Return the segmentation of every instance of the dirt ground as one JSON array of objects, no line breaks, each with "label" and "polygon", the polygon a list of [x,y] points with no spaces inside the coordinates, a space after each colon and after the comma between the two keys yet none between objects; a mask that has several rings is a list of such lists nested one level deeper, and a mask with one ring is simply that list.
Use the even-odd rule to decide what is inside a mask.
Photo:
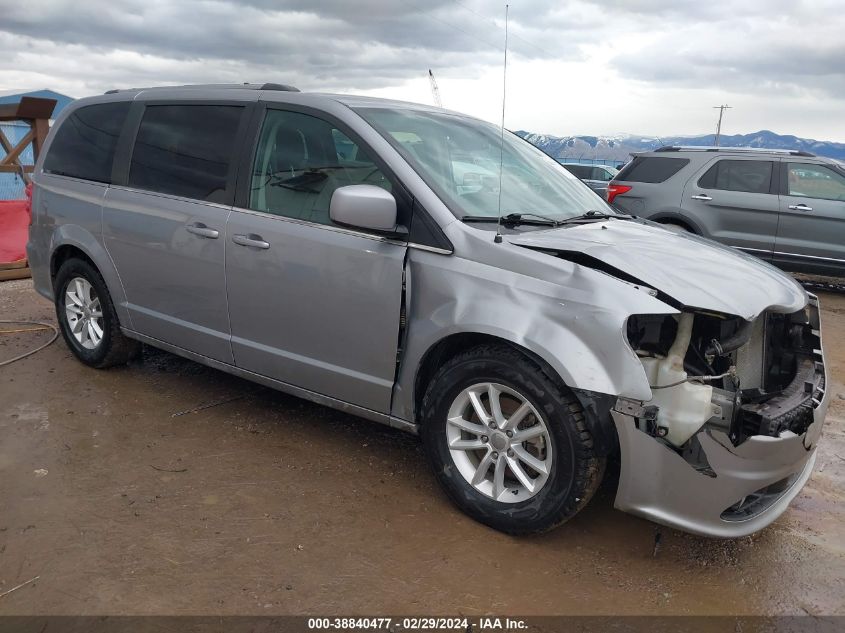
[{"label": "dirt ground", "polygon": [[[845,294],[822,294],[824,332],[833,398],[814,476],[784,516],[758,535],[730,542],[688,536],[612,509],[615,481],[611,475],[587,509],[565,526],[539,538],[509,538],[474,522],[452,507],[436,486],[415,437],[290,397],[150,348],[131,366],[99,372],[77,363],[61,340],[40,353],[0,370],[0,614],[564,614],[845,614]],[[54,320],[52,306],[35,294],[29,281],[0,283],[0,319]],[[43,332],[0,335],[0,360],[9,358],[49,338]],[[655,556],[655,532],[663,537]]]}]

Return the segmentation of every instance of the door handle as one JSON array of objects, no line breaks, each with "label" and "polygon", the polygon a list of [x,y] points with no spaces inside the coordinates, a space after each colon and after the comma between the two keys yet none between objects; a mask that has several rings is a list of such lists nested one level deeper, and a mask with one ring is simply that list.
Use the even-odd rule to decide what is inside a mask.
[{"label": "door handle", "polygon": [[199,236],[211,239],[217,239],[219,236],[219,231],[208,227],[202,223],[198,222],[186,226],[186,230],[191,233]]},{"label": "door handle", "polygon": [[697,194],[699,195],[695,195],[691,196],[691,199],[695,200],[704,201],[711,201],[712,199],[713,198],[705,194]]},{"label": "door handle", "polygon": [[270,248],[270,244],[263,240],[261,236],[254,234],[245,235],[241,234],[236,234],[232,236],[232,241],[237,244],[244,246],[256,248],[265,250]]},{"label": "door handle", "polygon": [[788,204],[788,208],[791,210],[795,210],[807,212],[814,210],[810,207],[802,203],[799,204],[789,205]]}]

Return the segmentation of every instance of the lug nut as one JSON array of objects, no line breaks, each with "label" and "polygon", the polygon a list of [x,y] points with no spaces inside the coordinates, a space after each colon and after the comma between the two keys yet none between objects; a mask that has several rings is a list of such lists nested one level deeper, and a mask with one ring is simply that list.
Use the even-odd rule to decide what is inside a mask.
[{"label": "lug nut", "polygon": [[495,452],[492,455],[492,457],[495,461],[498,457],[498,454],[499,453]]},{"label": "lug nut", "polygon": [[514,455],[514,451],[511,449],[510,448],[507,452],[508,457],[513,457]]},{"label": "lug nut", "polygon": [[489,439],[487,435],[482,435],[481,438],[482,442],[487,443]]},{"label": "lug nut", "polygon": [[491,421],[489,427],[490,425],[490,428],[495,430],[497,427],[495,422]]},{"label": "lug nut", "polygon": [[505,432],[508,438],[512,438],[513,436],[513,432],[509,430]]}]

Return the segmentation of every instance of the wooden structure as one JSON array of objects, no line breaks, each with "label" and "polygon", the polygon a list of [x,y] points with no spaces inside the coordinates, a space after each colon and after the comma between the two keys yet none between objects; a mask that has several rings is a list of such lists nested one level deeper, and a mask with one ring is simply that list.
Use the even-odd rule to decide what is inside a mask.
[{"label": "wooden structure", "polygon": [[[0,127],[0,146],[5,154],[0,159],[0,173],[16,173],[29,185],[31,181],[31,175],[49,130],[49,121],[57,102],[55,99],[49,99],[23,96],[18,103],[0,104],[0,122],[20,122],[30,127],[27,133],[15,143],[9,139]],[[0,236],[0,253],[7,253],[6,257],[0,257],[0,280],[17,279],[29,277],[30,273],[24,253],[24,247],[26,240],[26,228],[29,223],[29,210],[27,201],[3,201],[0,205],[0,226],[3,230]],[[21,156],[31,144],[32,150],[32,164],[24,163]],[[15,261],[1,261],[9,258]]]},{"label": "wooden structure", "polygon": [[[0,173],[7,172],[18,173],[28,183],[49,129],[49,121],[57,102],[56,100],[25,96],[17,103],[0,105],[0,122],[19,121],[29,125],[29,131],[14,145],[4,134],[0,128],[0,144],[6,155],[0,158]],[[21,162],[21,154],[32,143],[33,164],[25,164]]]},{"label": "wooden structure", "polygon": [[26,261],[23,261],[4,263],[0,262],[0,282],[10,280],[25,279],[31,277],[31,271]]}]

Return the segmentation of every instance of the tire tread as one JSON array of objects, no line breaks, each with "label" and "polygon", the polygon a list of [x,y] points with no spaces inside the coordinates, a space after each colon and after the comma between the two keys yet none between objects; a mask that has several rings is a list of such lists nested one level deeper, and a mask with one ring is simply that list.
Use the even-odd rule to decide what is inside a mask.
[{"label": "tire tread", "polygon": [[[499,530],[516,535],[538,534],[551,530],[569,520],[585,506],[596,492],[603,478],[606,462],[605,458],[595,455],[593,438],[587,427],[582,406],[574,395],[557,376],[552,376],[538,363],[510,345],[490,343],[477,346],[459,353],[444,363],[432,377],[422,401],[421,412],[421,434],[426,435],[426,429],[437,423],[434,416],[443,395],[442,382],[447,374],[457,366],[469,363],[480,363],[494,359],[502,360],[515,369],[529,376],[539,374],[553,399],[563,411],[568,411],[570,420],[574,428],[571,436],[578,466],[569,497],[556,514],[535,527],[516,525],[493,525]],[[458,506],[462,501],[446,486],[446,492]]]},{"label": "tire tread", "polygon": [[[141,346],[139,342],[125,336],[121,329],[119,320],[103,277],[95,267],[83,259],[72,257],[63,262],[55,277],[55,297],[56,313],[65,341],[79,360],[88,365],[100,369],[126,364],[140,353]],[[105,317],[104,321],[107,326],[107,336],[104,336],[104,341],[108,340],[108,347],[103,355],[99,358],[91,359],[81,356],[74,342],[70,339],[65,326],[65,316],[61,313],[59,292],[64,284],[64,278],[76,274],[86,277],[96,288]]]}]

